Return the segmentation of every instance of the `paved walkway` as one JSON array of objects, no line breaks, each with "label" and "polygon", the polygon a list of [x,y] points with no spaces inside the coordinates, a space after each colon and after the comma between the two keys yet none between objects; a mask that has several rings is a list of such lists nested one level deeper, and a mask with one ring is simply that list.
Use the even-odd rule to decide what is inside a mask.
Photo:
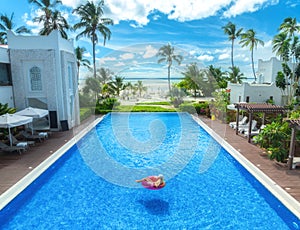
[{"label": "paved walkway", "polygon": [[224,124],[217,120],[212,121],[212,120],[205,117],[200,117],[202,121],[206,124],[229,143],[233,147],[241,153],[245,157],[268,176],[281,187],[296,199],[300,202],[300,169],[288,170],[284,164],[276,163],[275,161],[271,161],[263,150],[255,145],[247,142],[247,139],[241,135],[236,135],[235,131],[227,125],[229,124]]},{"label": "paved walkway", "polygon": [[[21,155],[14,153],[0,153],[0,195],[4,192],[47,158],[68,141],[84,127],[89,123],[96,119],[96,117],[92,117],[88,119],[81,125],[75,129],[63,132],[53,132],[49,139],[42,143],[38,143],[28,151]],[[250,161],[259,168],[274,181],[300,202],[300,169],[292,170],[287,170],[287,168],[276,164],[274,161],[270,161],[264,154],[263,150],[252,144],[247,143],[247,141],[244,137],[235,134],[234,130],[216,120],[212,121],[206,117],[201,117],[201,120],[209,126]]]}]

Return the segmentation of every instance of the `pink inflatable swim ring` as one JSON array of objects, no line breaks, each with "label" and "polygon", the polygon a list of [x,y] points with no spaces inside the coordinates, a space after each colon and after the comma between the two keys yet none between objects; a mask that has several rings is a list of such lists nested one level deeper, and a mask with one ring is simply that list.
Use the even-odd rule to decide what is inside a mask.
[{"label": "pink inflatable swim ring", "polygon": [[154,182],[158,179],[156,176],[150,176],[147,178],[151,179],[151,181],[153,182],[151,182],[147,181],[142,181],[142,183],[143,187],[144,187],[151,190],[158,190],[164,187],[166,183],[164,182],[157,187],[154,186],[153,183],[151,183]]}]

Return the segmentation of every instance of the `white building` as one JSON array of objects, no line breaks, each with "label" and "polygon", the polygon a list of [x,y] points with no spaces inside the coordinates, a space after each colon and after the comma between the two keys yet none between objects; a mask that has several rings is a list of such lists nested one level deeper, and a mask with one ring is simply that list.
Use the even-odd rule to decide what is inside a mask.
[{"label": "white building", "polygon": [[275,82],[278,71],[282,71],[282,62],[275,57],[272,57],[270,60],[266,61],[259,59],[258,62],[258,69],[257,74],[258,78],[258,82],[256,83],[243,82],[242,84],[238,84],[228,83],[228,89],[230,89],[230,103],[243,102],[249,102],[264,103],[269,99],[273,100],[276,105],[283,105],[286,97],[283,96],[281,90],[276,86]]},{"label": "white building", "polygon": [[30,106],[49,110],[50,129],[54,130],[63,130],[74,127],[80,123],[77,73],[73,42],[62,38],[58,31],[54,31],[48,36],[18,36],[9,30],[7,37],[9,47],[0,49],[0,102],[3,104],[8,103],[10,107],[15,107],[18,111]]}]

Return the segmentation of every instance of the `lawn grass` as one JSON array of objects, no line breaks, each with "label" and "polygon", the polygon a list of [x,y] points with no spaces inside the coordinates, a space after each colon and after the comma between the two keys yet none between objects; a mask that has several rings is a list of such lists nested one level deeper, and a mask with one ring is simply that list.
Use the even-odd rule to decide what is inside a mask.
[{"label": "lawn grass", "polygon": [[[178,111],[174,108],[173,108],[171,103],[166,101],[161,101],[163,102],[142,102],[138,103],[135,105],[121,105],[114,107],[113,112],[174,112]],[[84,108],[80,108],[80,119],[81,121],[85,119],[91,115],[95,112],[95,108],[83,107]],[[111,112],[111,110],[98,110],[99,114],[105,114]]]},{"label": "lawn grass", "polygon": [[169,102],[165,101],[160,101],[162,102],[145,102],[135,103],[138,105],[173,105]]},{"label": "lawn grass", "polygon": [[114,108],[114,112],[176,112],[176,109],[172,108],[167,108],[159,106],[143,105],[136,105],[132,106],[126,105],[121,105]]}]

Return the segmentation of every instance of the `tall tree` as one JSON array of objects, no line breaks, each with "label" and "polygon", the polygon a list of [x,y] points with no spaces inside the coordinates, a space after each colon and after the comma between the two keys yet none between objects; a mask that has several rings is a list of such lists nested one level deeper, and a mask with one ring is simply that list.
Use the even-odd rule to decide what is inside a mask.
[{"label": "tall tree", "polygon": [[93,51],[93,64],[94,76],[96,79],[96,65],[95,48],[98,41],[98,37],[97,33],[100,33],[103,37],[104,41],[103,44],[105,47],[106,40],[110,40],[111,34],[111,30],[106,26],[113,25],[113,20],[109,18],[104,18],[102,17],[104,13],[103,10],[104,5],[104,1],[102,0],[96,4],[92,1],[87,1],[86,5],[81,5],[72,11],[80,16],[80,22],[74,25],[75,30],[83,28],[85,29],[77,35],[76,39],[83,37],[90,37],[92,43]]},{"label": "tall tree", "polygon": [[204,89],[204,84],[203,77],[200,72],[199,67],[198,69],[197,63],[192,63],[188,65],[186,69],[183,73],[184,77],[183,81],[185,86],[187,89],[192,91],[193,92],[193,96],[195,97],[197,96],[197,92],[202,91],[203,87]]},{"label": "tall tree", "polygon": [[[275,35],[272,42],[273,46],[273,50],[280,58],[283,62],[282,65],[283,71],[280,73],[283,74],[285,78],[285,82],[287,85],[286,91],[287,93],[287,103],[290,105],[292,102],[294,95],[299,92],[299,83],[300,72],[298,71],[300,68],[300,48],[299,37],[295,35],[300,31],[300,27],[297,22],[295,18],[289,18],[284,19],[283,23],[279,26],[279,34]],[[292,65],[292,68],[289,67]]]},{"label": "tall tree", "polygon": [[10,30],[11,30],[18,34],[27,33],[31,33],[31,31],[27,28],[24,26],[20,26],[22,27],[15,28],[16,26],[14,22],[13,21],[14,17],[14,13],[13,12],[9,18],[9,16],[5,14],[1,14],[0,17],[0,40],[2,44],[7,44],[7,31]]},{"label": "tall tree", "polygon": [[300,32],[300,25],[297,24],[297,22],[296,18],[287,17],[289,18],[285,18],[282,24],[280,25],[279,30],[284,33],[286,33],[289,37],[293,37],[295,36],[295,32]]},{"label": "tall tree", "polygon": [[233,53],[234,47],[234,43],[235,39],[236,39],[241,36],[239,35],[241,34],[243,29],[241,28],[237,30],[236,25],[231,22],[228,22],[227,25],[222,27],[222,30],[223,28],[225,34],[228,35],[228,40],[231,41],[231,66],[233,70],[234,66]]},{"label": "tall tree", "polygon": [[286,62],[289,60],[289,53],[291,37],[290,39],[286,33],[280,33],[276,35],[275,35],[272,41],[272,45],[273,45],[272,49],[276,54],[276,55],[280,56],[280,59]]},{"label": "tall tree", "polygon": [[228,73],[229,75],[229,81],[232,83],[237,83],[241,84],[242,83],[244,79],[246,79],[243,75],[245,74],[241,73],[239,67],[234,66],[233,68],[231,67],[228,68],[232,71]]},{"label": "tall tree", "polygon": [[241,34],[241,36],[240,45],[241,43],[243,48],[244,47],[246,46],[250,48],[251,54],[251,59],[253,75],[256,83],[256,75],[254,65],[254,57],[253,53],[254,48],[256,49],[258,44],[260,44],[263,46],[264,46],[264,42],[256,37],[256,32],[252,29],[250,29],[246,31],[247,32]]},{"label": "tall tree", "polygon": [[65,31],[65,30],[70,28],[66,20],[56,8],[59,4],[63,4],[61,0],[28,0],[28,2],[34,4],[42,11],[41,15],[36,17],[32,20],[39,23],[43,23],[43,27],[38,34],[43,35],[48,35],[54,30],[59,30],[63,38],[67,39],[67,35]]},{"label": "tall tree", "polygon": [[108,82],[112,80],[113,72],[112,72],[107,68],[99,68],[101,69],[97,69],[97,77],[99,80],[103,85],[108,83]]},{"label": "tall tree", "polygon": [[110,92],[115,95],[119,96],[122,89],[123,90],[124,90],[126,86],[124,83],[124,77],[115,76],[115,79],[112,81],[108,83],[108,87]]},{"label": "tall tree", "polygon": [[147,90],[147,87],[143,85],[142,81],[140,79],[139,82],[138,80],[136,84],[135,82],[135,86],[137,90],[139,93],[139,97],[141,97],[142,92]]},{"label": "tall tree", "polygon": [[75,48],[75,53],[77,61],[77,76],[79,80],[79,71],[81,66],[84,66],[88,68],[89,70],[90,68],[90,62],[89,60],[84,58],[84,52],[87,50],[83,47],[79,47],[79,46]]},{"label": "tall tree", "polygon": [[97,99],[98,99],[102,89],[101,88],[101,84],[98,79],[97,79],[93,77],[88,77],[85,81],[85,86],[83,88],[83,93],[86,94],[90,94],[90,93],[94,94],[95,101],[97,101]]},{"label": "tall tree", "polygon": [[66,32],[70,27],[67,21],[61,14],[59,11],[55,10],[52,14],[51,18],[50,23],[47,27],[43,27],[39,33],[41,35],[48,35],[54,30],[58,30],[63,38],[68,39],[68,36]]},{"label": "tall tree", "polygon": [[171,67],[173,63],[173,61],[177,62],[178,65],[180,65],[182,61],[183,57],[180,55],[175,53],[174,51],[174,47],[173,47],[169,44],[162,46],[159,50],[157,54],[158,58],[159,56],[160,58],[158,61],[158,63],[166,62],[167,63],[168,73],[168,85],[170,95],[171,93],[171,84],[170,80],[171,76]]},{"label": "tall tree", "polygon": [[212,65],[208,66],[208,68],[209,71],[213,76],[217,83],[220,88],[227,88],[228,79],[225,75],[223,71],[222,73],[221,67],[219,67],[217,68]]}]

